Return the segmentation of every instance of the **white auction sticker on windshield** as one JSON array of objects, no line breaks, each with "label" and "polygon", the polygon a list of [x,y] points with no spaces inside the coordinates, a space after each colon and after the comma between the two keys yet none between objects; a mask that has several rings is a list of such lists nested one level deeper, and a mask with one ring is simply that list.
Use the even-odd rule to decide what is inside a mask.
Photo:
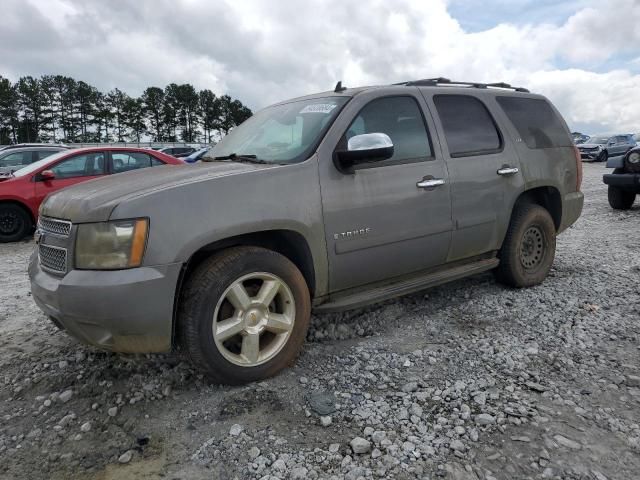
[{"label": "white auction sticker on windshield", "polygon": [[302,114],[307,113],[317,113],[328,114],[338,105],[334,104],[311,104],[306,106],[298,113]]}]

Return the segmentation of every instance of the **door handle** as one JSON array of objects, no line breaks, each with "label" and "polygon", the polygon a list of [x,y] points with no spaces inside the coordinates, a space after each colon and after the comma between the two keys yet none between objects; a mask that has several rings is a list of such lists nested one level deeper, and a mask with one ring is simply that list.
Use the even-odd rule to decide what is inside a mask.
[{"label": "door handle", "polygon": [[505,176],[517,174],[520,170],[516,167],[510,167],[506,166],[501,168],[497,171],[498,176],[499,175]]},{"label": "door handle", "polygon": [[416,186],[419,188],[428,189],[440,186],[445,184],[445,179],[429,178],[428,179],[424,179],[418,182],[417,182]]}]

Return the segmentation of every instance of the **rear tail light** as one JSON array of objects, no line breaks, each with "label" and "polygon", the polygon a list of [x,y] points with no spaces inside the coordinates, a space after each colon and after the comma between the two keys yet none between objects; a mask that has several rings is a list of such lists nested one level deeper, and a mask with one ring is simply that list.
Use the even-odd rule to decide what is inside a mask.
[{"label": "rear tail light", "polygon": [[583,175],[583,167],[582,163],[581,156],[579,149],[574,145],[573,147],[576,164],[576,191],[581,191],[581,187]]}]

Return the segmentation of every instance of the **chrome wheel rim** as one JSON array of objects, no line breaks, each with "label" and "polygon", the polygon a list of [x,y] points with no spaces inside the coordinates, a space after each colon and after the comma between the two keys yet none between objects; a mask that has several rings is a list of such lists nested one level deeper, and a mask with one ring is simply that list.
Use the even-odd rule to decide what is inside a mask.
[{"label": "chrome wheel rim", "polygon": [[282,279],[270,273],[257,272],[243,276],[236,280],[224,291],[217,304],[214,312],[212,330],[216,346],[225,359],[234,364],[245,367],[253,367],[267,362],[278,354],[288,341],[295,323],[295,300],[290,289]]},{"label": "chrome wheel rim", "polygon": [[520,259],[522,266],[526,269],[533,269],[539,266],[543,259],[545,246],[545,239],[543,231],[537,226],[530,226],[525,232],[522,239],[520,251]]}]

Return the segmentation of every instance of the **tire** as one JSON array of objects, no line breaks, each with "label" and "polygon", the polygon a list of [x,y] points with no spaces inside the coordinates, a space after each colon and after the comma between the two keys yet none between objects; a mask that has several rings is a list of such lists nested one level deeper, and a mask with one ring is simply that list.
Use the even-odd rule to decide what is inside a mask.
[{"label": "tire", "polygon": [[29,234],[33,228],[33,223],[29,214],[19,205],[9,203],[0,205],[0,243],[15,242],[21,240]]},{"label": "tire", "polygon": [[608,152],[605,150],[603,150],[598,156],[596,160],[596,161],[601,162],[606,162],[608,159]]},{"label": "tire", "polygon": [[554,261],[556,242],[556,228],[548,210],[536,204],[521,204],[514,209],[508,230],[499,254],[500,263],[495,272],[497,280],[507,285],[518,288],[529,287],[542,283],[546,277]]},{"label": "tire", "polygon": [[624,190],[620,188],[609,185],[608,188],[608,200],[610,205],[613,209],[620,210],[627,210],[631,208],[634,202],[636,197],[636,193],[632,191]]},{"label": "tire", "polygon": [[[216,383],[236,385],[268,378],[294,363],[303,345],[310,321],[311,305],[309,290],[302,274],[292,262],[282,255],[273,251],[256,247],[236,247],[215,254],[199,265],[187,279],[182,291],[178,321],[178,337],[181,348],[186,351],[192,362]],[[263,303],[257,303],[262,293],[266,299]]]}]

